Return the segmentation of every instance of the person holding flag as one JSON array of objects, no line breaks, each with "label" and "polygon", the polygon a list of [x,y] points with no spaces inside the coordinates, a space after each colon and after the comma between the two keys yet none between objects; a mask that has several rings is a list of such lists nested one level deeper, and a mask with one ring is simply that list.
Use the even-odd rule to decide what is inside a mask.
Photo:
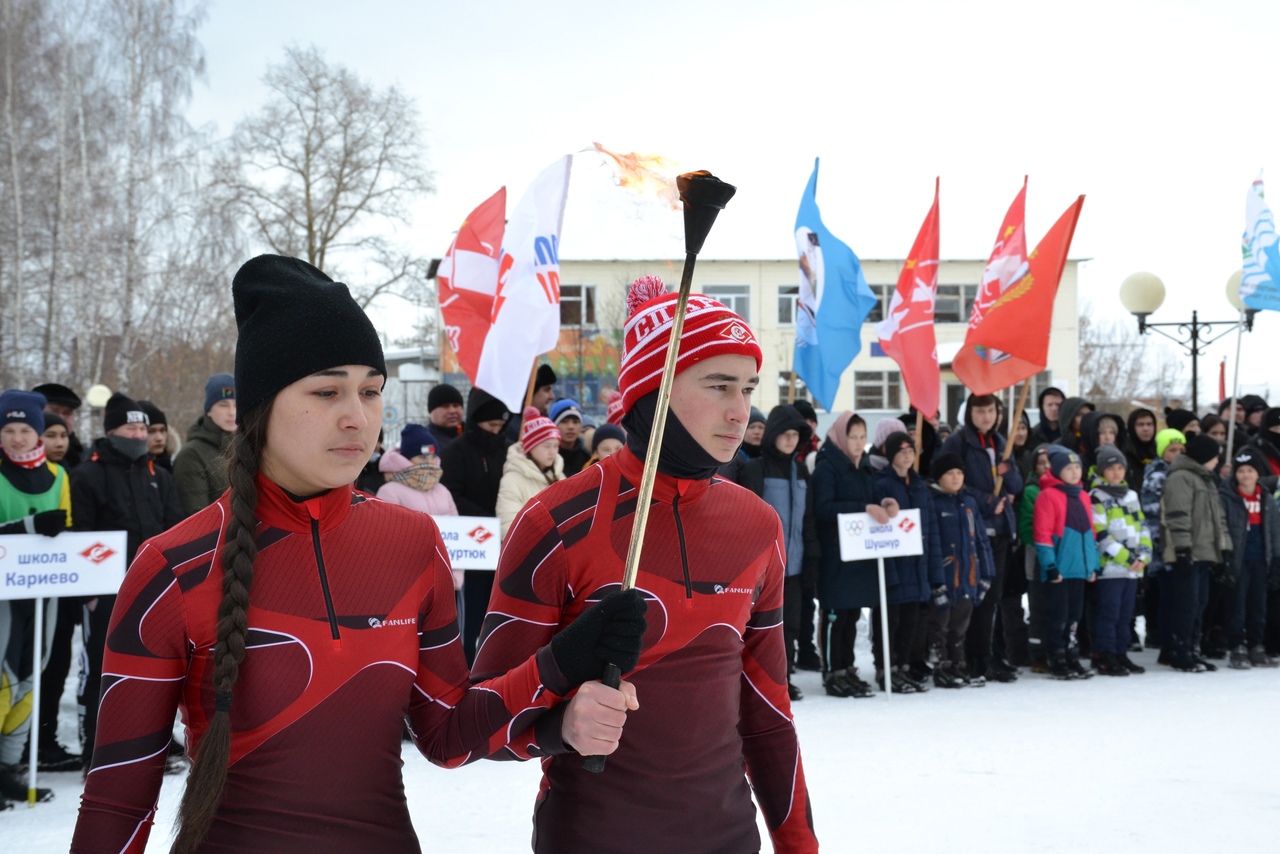
[{"label": "person holding flag", "polygon": [[[732,459],[744,434],[762,360],[761,346],[745,320],[709,296],[689,296],[647,526],[645,549],[635,586],[646,595],[649,626],[638,666],[627,678],[636,688],[641,708],[628,714],[626,734],[601,775],[587,772],[583,759],[557,737],[553,711],[528,743],[507,745],[514,758],[543,757],[544,774],[534,818],[535,852],[716,852],[761,850],[752,789],[777,853],[818,851],[788,691],[783,622],[785,538],[777,513],[756,495],[716,476],[718,467]],[[620,584],[672,326],[677,298],[655,277],[643,277],[629,293],[620,375],[627,446],[581,473],[547,487],[527,504],[507,532],[472,679],[506,671],[552,637],[558,629]]]}]

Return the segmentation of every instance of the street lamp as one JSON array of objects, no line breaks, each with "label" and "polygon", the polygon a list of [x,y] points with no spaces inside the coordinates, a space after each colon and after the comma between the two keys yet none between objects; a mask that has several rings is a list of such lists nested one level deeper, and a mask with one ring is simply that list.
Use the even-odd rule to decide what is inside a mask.
[{"label": "street lamp", "polygon": [[[1198,312],[1193,310],[1190,322],[1170,322],[1152,323],[1146,319],[1164,303],[1165,286],[1158,276],[1148,272],[1137,272],[1127,277],[1120,286],[1120,299],[1125,308],[1137,317],[1140,335],[1151,330],[1175,342],[1191,356],[1192,376],[1192,411],[1198,414],[1198,358],[1208,346],[1237,328],[1240,320],[1204,322],[1198,321]],[[1242,273],[1238,271],[1227,280],[1228,300],[1242,313],[1246,331],[1251,331],[1255,312],[1247,309],[1238,294]],[[1165,333],[1164,328],[1177,328],[1177,334]],[[1213,327],[1228,327],[1214,336]]]}]

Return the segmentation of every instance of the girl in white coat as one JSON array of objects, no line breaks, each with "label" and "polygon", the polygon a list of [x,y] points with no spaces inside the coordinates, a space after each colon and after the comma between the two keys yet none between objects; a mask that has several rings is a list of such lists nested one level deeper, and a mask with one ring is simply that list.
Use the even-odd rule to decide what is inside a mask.
[{"label": "girl in white coat", "polygon": [[500,483],[496,509],[504,538],[515,517],[528,501],[552,483],[564,479],[563,461],[559,453],[560,432],[551,419],[541,415],[535,407],[525,409],[520,441],[509,448]]}]

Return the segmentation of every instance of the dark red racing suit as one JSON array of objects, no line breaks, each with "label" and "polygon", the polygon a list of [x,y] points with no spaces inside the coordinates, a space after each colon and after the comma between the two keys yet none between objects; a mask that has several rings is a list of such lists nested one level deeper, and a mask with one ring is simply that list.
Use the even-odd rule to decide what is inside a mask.
[{"label": "dark red racing suit", "polygon": [[[471,687],[459,637],[449,564],[437,527],[426,515],[340,488],[305,502],[294,502],[272,483],[259,477],[258,548],[250,597],[248,642],[231,708],[232,745],[225,793],[204,852],[418,852],[401,779],[401,731],[406,714],[419,750],[435,763],[451,768],[499,749],[570,690],[547,651],[538,651],[493,680]],[[195,753],[213,712],[212,657],[223,576],[221,550],[230,513],[226,494],[218,502],[142,546],[127,574],[108,629],[97,743],[71,851],[77,852],[142,852],[152,823],[175,710],[180,710]]]},{"label": "dark red racing suit", "polygon": [[[790,712],[782,623],[784,560],[781,524],[775,511],[749,491],[723,480],[684,480],[660,475],[656,483],[637,584],[648,600],[648,630],[638,668],[625,678],[636,686],[640,709],[629,714],[619,748],[600,775],[584,771],[581,758],[559,742],[558,713],[547,714],[531,734],[513,740],[506,748],[515,757],[541,756],[544,773],[535,814],[534,849],[538,852],[680,852],[695,854],[758,852],[761,846],[748,777],[777,852],[817,852],[797,737]],[[548,487],[525,506],[511,528],[504,546],[472,678],[504,672],[526,659],[591,604],[621,583],[643,464],[625,448],[576,476]]]}]

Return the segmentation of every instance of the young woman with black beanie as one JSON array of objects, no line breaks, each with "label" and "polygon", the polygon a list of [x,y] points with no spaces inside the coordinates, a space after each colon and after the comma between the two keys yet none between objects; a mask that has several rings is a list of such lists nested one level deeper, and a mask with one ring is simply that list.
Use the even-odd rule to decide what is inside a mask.
[{"label": "young woman with black beanie", "polygon": [[435,763],[452,768],[525,738],[540,715],[582,684],[561,719],[560,735],[585,752],[611,753],[635,694],[584,683],[599,677],[606,661],[634,667],[644,628],[643,603],[634,593],[607,598],[515,667],[471,688],[458,637],[449,562],[438,530],[427,515],[368,498],[350,486],[372,452],[380,422],[386,368],[377,332],[345,288],[303,261],[262,255],[243,265],[232,283],[239,337],[236,355],[238,422],[229,465],[230,488],[217,502],[143,545],[129,570],[111,621],[97,742],[71,851],[142,852],[152,823],[175,708],[182,713],[194,762],[179,814],[174,852],[418,852],[401,779],[400,736],[406,715],[417,748]]}]

